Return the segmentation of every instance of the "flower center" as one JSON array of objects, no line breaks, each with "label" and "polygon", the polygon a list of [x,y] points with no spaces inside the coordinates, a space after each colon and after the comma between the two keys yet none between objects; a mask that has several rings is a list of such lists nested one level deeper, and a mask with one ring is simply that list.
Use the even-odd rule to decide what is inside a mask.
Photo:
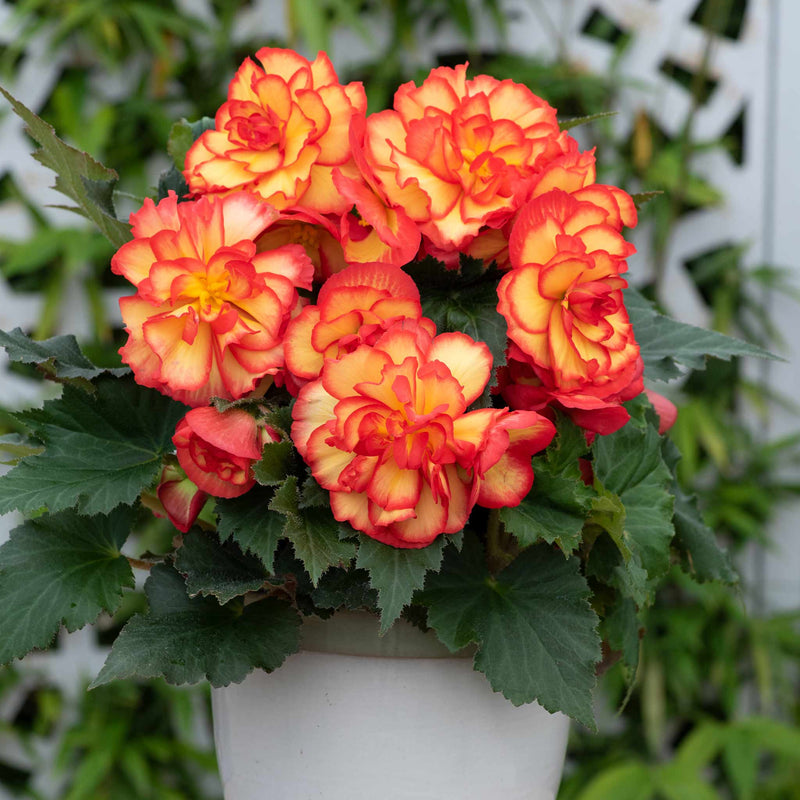
[{"label": "flower center", "polygon": [[246,117],[237,117],[231,120],[230,124],[239,140],[253,150],[268,150],[281,142],[281,121],[273,111],[265,108],[264,113],[254,113]]},{"label": "flower center", "polygon": [[207,322],[212,321],[218,317],[226,300],[226,295],[230,285],[228,277],[222,272],[215,275],[210,275],[204,272],[190,274],[185,281],[179,281],[183,285],[178,286],[181,295],[192,303],[197,309],[202,320]]},{"label": "flower center", "polygon": [[300,222],[296,222],[288,226],[288,234],[291,242],[302,245],[307,250],[313,250],[319,248],[319,232],[315,226],[310,224]]},{"label": "flower center", "polygon": [[620,300],[618,293],[610,292],[608,286],[600,282],[582,284],[568,291],[565,296],[563,303],[577,319],[588,324],[597,325],[599,321],[617,312],[620,306]]}]

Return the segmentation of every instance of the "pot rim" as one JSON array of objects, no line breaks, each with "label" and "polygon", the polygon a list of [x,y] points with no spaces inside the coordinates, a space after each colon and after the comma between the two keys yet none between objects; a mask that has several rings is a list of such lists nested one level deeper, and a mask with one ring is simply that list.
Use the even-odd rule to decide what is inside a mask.
[{"label": "pot rim", "polygon": [[471,658],[477,649],[472,645],[453,653],[440,642],[432,629],[425,632],[403,619],[396,620],[390,629],[381,636],[379,616],[366,611],[353,611],[343,610],[326,619],[315,616],[303,617],[301,651],[327,653],[352,656],[387,658]]}]

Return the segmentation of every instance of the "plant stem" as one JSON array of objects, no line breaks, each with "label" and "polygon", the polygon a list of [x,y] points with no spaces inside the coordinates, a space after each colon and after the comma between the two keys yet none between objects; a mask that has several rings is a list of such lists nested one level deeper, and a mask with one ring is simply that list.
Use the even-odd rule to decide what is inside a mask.
[{"label": "plant stem", "polygon": [[519,547],[511,535],[507,533],[499,518],[499,509],[492,509],[489,514],[487,525],[487,564],[490,571],[493,575],[498,573],[511,563],[519,551]]},{"label": "plant stem", "polygon": [[160,563],[158,562],[153,562],[135,558],[127,556],[127,560],[131,567],[142,570],[149,571],[155,563]]}]

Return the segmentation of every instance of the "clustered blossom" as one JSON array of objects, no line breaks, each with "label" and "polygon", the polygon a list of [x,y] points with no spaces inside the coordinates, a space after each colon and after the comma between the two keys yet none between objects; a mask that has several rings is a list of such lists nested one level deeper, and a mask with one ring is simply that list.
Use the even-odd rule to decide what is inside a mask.
[{"label": "clustered blossom", "polygon": [[[641,357],[623,301],[627,260],[635,251],[622,232],[636,224],[636,205],[622,189],[597,183],[594,151],[584,151],[558,124],[555,110],[524,86],[483,75],[467,78],[467,65],[434,69],[420,87],[410,82],[398,88],[392,109],[368,115],[361,84],[342,85],[324,53],[310,61],[289,50],[263,48],[238,69],[214,123],[188,150],[184,173],[191,195],[148,202],[131,219],[134,239],[119,250],[111,266],[135,285],[137,294],[120,302],[129,338],[121,353],[138,381],[192,406],[173,436],[178,464],[167,465],[157,491],[162,506],[179,530],[188,530],[209,497],[234,498],[254,486],[253,464],[280,434],[262,423],[254,405],[218,411],[211,400],[259,400],[266,392],[287,391],[296,397],[290,438],[320,486],[329,492],[333,516],[367,535],[396,547],[421,547],[463,528],[476,504],[490,509],[517,505],[529,494],[534,480],[531,457],[551,443],[559,410],[592,435],[612,433],[629,419],[622,403],[643,392]],[[460,332],[441,332],[425,314],[419,288],[404,267],[431,257],[445,264],[457,285],[462,255],[485,263],[508,334],[504,365],[497,365],[487,345]]]},{"label": "clustered blossom", "polygon": [[136,295],[120,300],[121,312],[130,339],[120,351],[124,362],[132,368],[138,382],[193,406],[206,405],[212,396],[238,400],[283,367],[282,334],[299,302],[297,287],[310,288],[314,269],[303,248],[293,244],[258,253],[254,240],[276,219],[276,211],[246,192],[224,197],[204,197],[182,204],[173,193],[156,205],[148,199],[141,210],[131,216],[133,239],[118,250],[111,263],[113,271],[126,277],[137,289]]},{"label": "clustered blossom", "polygon": [[622,273],[627,269],[625,260],[634,248],[621,236],[619,206],[610,187],[595,186],[589,202],[556,188],[533,199],[520,210],[509,243],[511,268],[498,283],[498,311],[505,317],[511,342],[504,394],[510,403],[540,410],[551,404],[567,412],[580,426],[597,433],[609,434],[626,423],[628,416],[621,403],[642,392],[642,361],[624,305],[622,291],[627,285]]},{"label": "clustered blossom", "polygon": [[431,543],[439,534],[460,532],[476,502],[486,506],[517,505],[530,490],[533,480],[531,455],[547,446],[555,433],[554,425],[537,413],[492,409],[466,410],[484,389],[491,375],[492,358],[487,346],[457,332],[431,336],[427,326],[412,320],[399,320],[371,345],[363,345],[338,359],[329,361],[320,377],[303,388],[295,405],[292,438],[320,485],[329,490],[334,516],[384,543],[402,547],[421,547]]},{"label": "clustered blossom", "polygon": [[280,211],[297,206],[323,214],[344,213],[348,203],[336,191],[331,178],[334,169],[355,175],[349,143],[349,130],[352,116],[365,113],[366,99],[362,84],[341,85],[328,57],[322,52],[312,63],[293,51],[274,48],[263,48],[255,54],[263,69],[247,58],[231,81],[227,100],[216,113],[214,130],[205,131],[187,154],[185,176],[191,190],[196,193],[230,193],[245,190],[255,193]]}]

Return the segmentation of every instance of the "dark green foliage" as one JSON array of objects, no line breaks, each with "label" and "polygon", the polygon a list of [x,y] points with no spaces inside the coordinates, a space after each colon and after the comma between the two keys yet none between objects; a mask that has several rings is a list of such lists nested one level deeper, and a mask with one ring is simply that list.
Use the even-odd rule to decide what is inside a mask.
[{"label": "dark green foliage", "polygon": [[162,456],[172,449],[171,439],[176,424],[186,411],[182,405],[154,391],[137,385],[132,378],[100,377],[94,384],[96,391],[91,395],[79,389],[66,385],[62,398],[45,403],[43,409],[24,412],[18,418],[46,445],[43,453],[24,458],[0,483],[0,514],[14,509],[31,513],[43,506],[54,512],[73,507],[85,514],[107,513],[121,504],[133,504],[143,490],[155,481],[160,471]]},{"label": "dark green foliage", "polygon": [[489,575],[480,543],[468,536],[460,555],[448,548],[440,573],[431,574],[419,599],[428,609],[428,623],[449,649],[455,651],[472,643],[478,644],[474,668],[485,673],[491,685],[517,706],[535,700],[549,710],[561,710],[586,725],[594,725],[591,696],[595,681],[595,665],[600,655],[600,641],[596,631],[598,620],[588,603],[589,589],[581,575],[577,558],[564,559],[563,555],[546,546],[529,547],[495,578]]},{"label": "dark green foliage", "polygon": [[695,370],[703,370],[708,356],[728,360],[735,356],[747,356],[772,359],[776,357],[755,344],[726,336],[714,331],[699,328],[676,321],[657,312],[652,305],[641,294],[630,288],[625,290],[625,304],[635,331],[645,365],[645,375],[656,380],[667,381],[682,374],[678,365]]},{"label": "dark green foliage", "polygon": [[77,205],[71,208],[91,220],[116,248],[130,239],[129,225],[117,219],[112,200],[113,189],[119,178],[114,170],[108,169],[85,153],[66,144],[57,137],[53,128],[0,87],[0,91],[16,112],[26,123],[28,131],[42,148],[35,155],[38,161],[55,172],[57,176],[54,188],[74,201]]},{"label": "dark green foliage", "polygon": [[12,532],[11,537],[0,549],[0,601],[6,610],[0,617],[0,664],[21,657],[34,648],[45,648],[50,644],[61,625],[73,631],[95,621],[102,611],[113,613],[122,601],[122,588],[133,588],[133,575],[127,560],[119,551],[130,533],[133,516],[130,510],[124,508],[105,516],[98,516],[88,519],[69,511],[26,521]]},{"label": "dark green foliage", "polygon": [[189,597],[184,581],[178,572],[164,565],[156,565],[152,570],[145,587],[149,604],[149,613],[133,617],[118,637],[102,670],[92,685],[99,686],[117,679],[134,677],[143,678],[162,676],[171,684],[196,683],[206,678],[214,687],[242,681],[254,667],[272,671],[281,665],[287,656],[298,649],[300,618],[286,602],[270,598],[243,607],[240,599],[223,606],[211,597]]},{"label": "dark green foliage", "polygon": [[356,565],[368,572],[370,586],[378,592],[378,606],[381,616],[381,632],[386,631],[400,615],[403,609],[410,601],[415,591],[422,588],[427,573],[438,569],[441,563],[443,551],[446,543],[443,536],[427,547],[419,549],[404,549],[392,547],[362,535],[360,539]]},{"label": "dark green foliage", "polygon": [[579,466],[579,458],[587,454],[588,448],[583,431],[570,423],[566,418],[560,418],[558,425],[559,432],[555,441],[548,449],[546,454],[533,458],[534,476],[533,489],[517,507],[500,509],[500,518],[507,530],[513,534],[522,546],[528,546],[540,539],[548,543],[556,543],[567,556],[579,546],[583,527],[595,496],[593,489],[585,485]]},{"label": "dark green foliage", "polygon": [[268,575],[260,559],[245,553],[233,542],[220,543],[216,535],[196,529],[186,535],[176,556],[175,567],[185,578],[189,595],[193,597],[199,594],[212,595],[223,605],[236,597],[261,588]]}]

